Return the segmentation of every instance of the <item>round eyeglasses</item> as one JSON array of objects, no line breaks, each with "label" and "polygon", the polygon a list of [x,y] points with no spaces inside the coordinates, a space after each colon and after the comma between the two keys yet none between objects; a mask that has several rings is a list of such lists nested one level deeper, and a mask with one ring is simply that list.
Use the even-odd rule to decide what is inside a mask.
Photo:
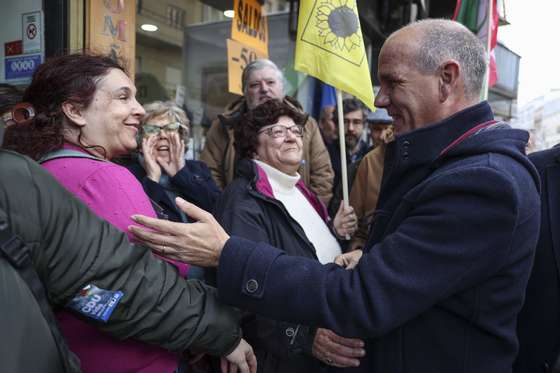
[{"label": "round eyeglasses", "polygon": [[282,138],[286,137],[288,130],[296,137],[303,137],[304,131],[304,127],[300,125],[295,125],[287,127],[280,125],[274,125],[260,130],[258,133],[264,133],[273,138]]}]

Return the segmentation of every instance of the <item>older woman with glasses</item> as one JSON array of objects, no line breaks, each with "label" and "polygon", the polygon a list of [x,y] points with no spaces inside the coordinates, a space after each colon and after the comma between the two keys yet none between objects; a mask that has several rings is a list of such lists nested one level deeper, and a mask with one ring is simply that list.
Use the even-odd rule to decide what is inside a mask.
[{"label": "older woman with glasses", "polygon": [[189,135],[189,121],[184,111],[172,102],[157,101],[143,106],[146,112],[140,128],[141,150],[136,161],[126,166],[142,184],[144,190],[155,206],[159,216],[175,222],[188,222],[188,217],[175,205],[175,197],[179,196],[203,209],[211,211],[220,192],[212,178],[208,168],[202,161],[185,160],[186,145]]},{"label": "older woman with glasses", "polygon": [[[284,250],[287,254],[312,258],[324,263],[332,262],[342,252],[336,237],[354,233],[356,226],[356,218],[352,209],[339,209],[332,225],[329,220],[326,209],[315,195],[306,188],[297,171],[302,161],[302,138],[307,117],[284,103],[270,99],[247,114],[242,122],[234,131],[236,152],[243,158],[238,164],[237,177],[225,190],[216,205],[214,215],[229,234],[240,236],[256,241],[262,241]],[[259,372],[320,372],[329,365],[339,367],[357,366],[363,353],[361,340],[340,337],[330,330],[267,319],[258,315],[249,315],[243,321],[244,336],[253,346],[257,356]]]}]

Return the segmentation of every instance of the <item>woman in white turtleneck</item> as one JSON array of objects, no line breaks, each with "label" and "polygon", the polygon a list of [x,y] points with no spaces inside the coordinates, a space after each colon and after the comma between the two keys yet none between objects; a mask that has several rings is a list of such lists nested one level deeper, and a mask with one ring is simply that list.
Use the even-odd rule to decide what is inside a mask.
[{"label": "woman in white turtleneck", "polygon": [[[254,161],[265,173],[271,186],[274,198],[282,203],[291,217],[300,224],[309,240],[315,248],[318,259],[322,264],[333,262],[336,256],[341,255],[341,246],[331,232],[328,226],[310,202],[295,184],[302,178],[297,171],[299,167],[298,156],[301,160],[301,137],[294,135],[292,131],[287,130],[285,138],[281,138],[282,142],[268,135],[264,135],[262,141],[260,141]],[[296,125],[290,117],[280,117],[275,131],[281,131],[280,127],[289,128]],[[352,219],[350,213],[348,220]]]},{"label": "woman in white turtleneck", "polygon": [[[241,157],[236,169],[237,178],[227,187],[215,208],[214,215],[228,233],[257,241],[262,241],[284,250],[287,254],[307,257],[325,264],[332,263],[337,255],[341,254],[340,246],[335,235],[342,237],[355,231],[357,222],[352,208],[346,209],[340,208],[333,222],[328,218],[326,209],[316,196],[305,186],[297,170],[301,167],[304,128],[307,118],[302,112],[286,103],[270,99],[249,112],[234,133],[236,153]],[[274,373],[320,372],[328,370],[327,366],[348,367],[356,366],[363,353],[361,340],[341,337],[329,330],[267,319],[252,314],[243,324],[244,336],[254,348],[257,358],[259,372]]]}]

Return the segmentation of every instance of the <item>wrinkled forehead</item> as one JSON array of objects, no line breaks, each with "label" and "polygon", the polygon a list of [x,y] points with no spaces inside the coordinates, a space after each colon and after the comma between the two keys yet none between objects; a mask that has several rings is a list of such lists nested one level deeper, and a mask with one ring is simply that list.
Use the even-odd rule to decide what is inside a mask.
[{"label": "wrinkled forehead", "polygon": [[278,71],[271,67],[264,67],[264,68],[257,70],[253,71],[250,75],[248,79],[249,83],[251,82],[255,82],[265,80],[273,80],[279,82],[280,82],[280,78],[279,73]]},{"label": "wrinkled forehead", "polygon": [[394,40],[388,40],[381,49],[378,61],[378,76],[380,80],[394,78],[405,72],[417,69],[416,63],[418,56],[418,46],[410,42],[397,40],[393,41]]},{"label": "wrinkled forehead", "polygon": [[166,112],[152,117],[147,119],[147,124],[156,126],[161,127],[166,126],[166,125],[176,121],[170,112]]},{"label": "wrinkled forehead", "polygon": [[284,115],[283,115],[279,117],[276,123],[272,123],[261,128],[268,128],[279,125],[282,126],[287,127],[291,127],[295,125],[296,124],[292,118],[288,116]]}]

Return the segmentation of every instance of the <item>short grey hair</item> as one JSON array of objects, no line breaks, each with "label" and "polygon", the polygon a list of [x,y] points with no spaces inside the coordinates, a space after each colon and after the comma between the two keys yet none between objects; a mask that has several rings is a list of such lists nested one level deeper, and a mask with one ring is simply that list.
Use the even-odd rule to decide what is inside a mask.
[{"label": "short grey hair", "polygon": [[273,69],[277,74],[278,80],[282,86],[283,89],[284,85],[284,76],[282,72],[275,63],[268,59],[257,59],[246,66],[243,71],[242,76],[242,89],[244,96],[248,88],[248,82],[250,77],[254,71],[261,70],[268,67]]},{"label": "short grey hair", "polygon": [[435,73],[438,67],[446,60],[453,59],[459,63],[463,73],[466,97],[472,99],[479,96],[483,85],[487,64],[487,57],[485,49],[481,41],[469,29],[457,22],[443,19],[426,19],[410,24],[409,27],[418,27],[421,31],[417,58],[414,59],[416,67],[423,73]]},{"label": "short grey hair", "polygon": [[175,121],[181,124],[183,129],[183,136],[185,140],[189,137],[189,126],[190,122],[184,110],[172,101],[155,101],[144,106],[146,113],[142,121],[142,125],[149,123],[153,118],[159,117],[164,115],[168,117],[170,121]]}]

